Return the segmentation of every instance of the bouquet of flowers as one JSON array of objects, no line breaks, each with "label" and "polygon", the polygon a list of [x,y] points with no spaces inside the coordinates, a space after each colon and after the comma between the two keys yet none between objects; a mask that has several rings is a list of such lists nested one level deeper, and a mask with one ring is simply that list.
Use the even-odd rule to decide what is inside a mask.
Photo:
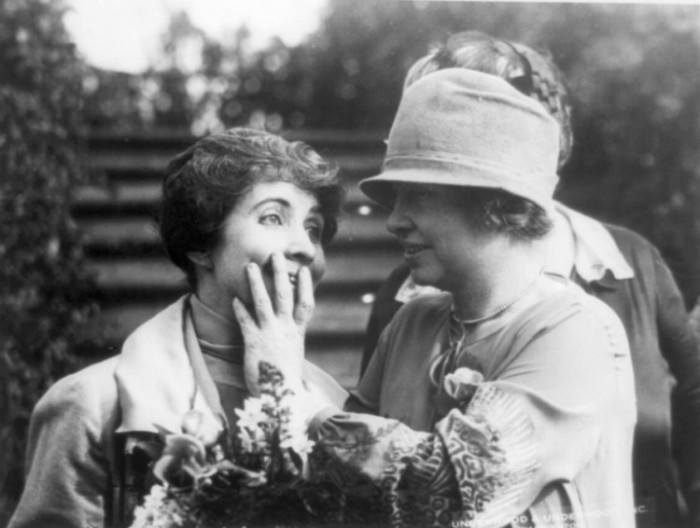
[{"label": "bouquet of flowers", "polygon": [[362,484],[355,488],[360,492],[351,498],[343,490],[354,479],[337,466],[335,473],[321,449],[315,449],[314,442],[307,437],[305,421],[301,415],[295,394],[285,386],[282,374],[270,364],[260,363],[260,397],[247,398],[243,409],[236,410],[238,418],[236,435],[229,435],[224,421],[196,411],[190,411],[184,417],[181,433],[162,432],[165,446],[152,471],[160,483],[152,487],[143,504],[135,510],[132,528],[230,528],[244,526],[300,526],[341,524],[366,521],[369,515],[378,515],[378,491]]}]

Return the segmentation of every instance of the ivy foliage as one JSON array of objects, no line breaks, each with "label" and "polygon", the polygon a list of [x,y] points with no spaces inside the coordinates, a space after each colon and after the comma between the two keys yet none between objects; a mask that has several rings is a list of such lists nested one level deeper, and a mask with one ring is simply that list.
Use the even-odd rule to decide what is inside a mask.
[{"label": "ivy foliage", "polygon": [[78,357],[74,351],[79,329],[87,320],[92,309],[87,296],[91,282],[83,268],[83,254],[78,233],[70,215],[70,198],[72,187],[84,179],[78,159],[81,131],[81,66],[62,24],[63,9],[59,3],[40,0],[0,0],[0,425],[0,523],[21,490],[22,468],[30,413],[37,400],[53,382],[78,366]]}]

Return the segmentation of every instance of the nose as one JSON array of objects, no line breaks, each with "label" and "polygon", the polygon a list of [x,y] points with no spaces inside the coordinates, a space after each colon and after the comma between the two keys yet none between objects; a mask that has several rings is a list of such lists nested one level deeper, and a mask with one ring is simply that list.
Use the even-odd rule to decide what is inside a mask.
[{"label": "nose", "polygon": [[317,246],[310,237],[306,229],[302,227],[293,231],[288,240],[286,255],[289,259],[294,260],[304,265],[310,265],[316,257],[317,251]]},{"label": "nose", "polygon": [[412,228],[413,224],[407,212],[402,194],[398,193],[390,214],[386,224],[388,231],[399,238],[401,238],[404,233]]}]

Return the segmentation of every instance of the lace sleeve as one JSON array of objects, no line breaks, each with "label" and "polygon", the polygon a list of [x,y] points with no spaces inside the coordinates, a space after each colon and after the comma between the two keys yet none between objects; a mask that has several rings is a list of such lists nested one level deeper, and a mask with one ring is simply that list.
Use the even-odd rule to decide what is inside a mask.
[{"label": "lace sleeve", "polygon": [[380,486],[385,496],[385,512],[394,526],[417,526],[446,525],[460,520],[460,526],[503,526],[524,509],[521,495],[537,467],[536,450],[532,428],[516,397],[508,395],[491,384],[481,384],[466,411],[455,408],[440,422],[433,433],[416,432],[396,421],[373,416],[348,413],[338,414],[325,421],[318,429],[318,442],[336,458],[364,473]]}]

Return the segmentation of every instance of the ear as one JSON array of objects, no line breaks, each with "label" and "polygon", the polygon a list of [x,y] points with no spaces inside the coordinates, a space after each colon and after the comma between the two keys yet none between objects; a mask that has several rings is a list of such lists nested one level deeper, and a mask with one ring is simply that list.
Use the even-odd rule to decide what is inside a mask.
[{"label": "ear", "polygon": [[206,252],[190,252],[186,253],[188,259],[196,265],[205,269],[209,270],[213,269],[213,262],[209,251]]}]

